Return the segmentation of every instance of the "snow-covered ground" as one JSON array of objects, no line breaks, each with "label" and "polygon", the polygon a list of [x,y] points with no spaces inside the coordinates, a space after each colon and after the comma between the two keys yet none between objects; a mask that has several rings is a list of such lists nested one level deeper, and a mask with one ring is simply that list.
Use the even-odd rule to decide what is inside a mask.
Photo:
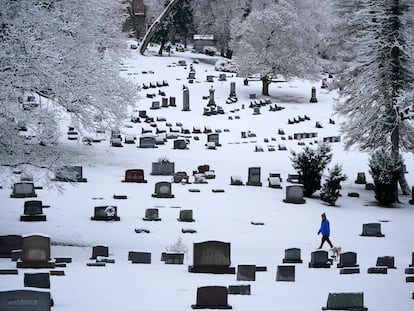
[{"label": "snow-covered ground", "polygon": [[[368,183],[372,181],[368,172],[367,155],[352,151],[344,151],[341,143],[332,143],[334,156],[329,168],[339,162],[348,178],[342,185],[342,194],[335,207],[328,206],[316,198],[306,198],[306,204],[284,204],[287,174],[295,172],[291,164],[290,150],[302,151],[297,140],[287,140],[288,135],[305,132],[317,132],[319,138],[338,135],[339,120],[331,112],[337,93],[320,88],[320,81],[314,82],[296,80],[291,82],[270,84],[270,97],[262,97],[260,81],[243,85],[243,78],[227,73],[227,81],[218,81],[219,72],[214,71],[214,58],[187,52],[176,52],[170,56],[157,57],[151,47],[145,57],[131,49],[120,74],[141,84],[166,80],[170,86],[143,90],[137,110],[146,110],[148,115],[155,118],[162,116],[174,126],[178,121],[191,130],[196,127],[220,130],[220,146],[215,150],[207,150],[207,134],[191,134],[189,150],[175,150],[172,139],[155,149],[142,149],[126,144],[121,148],[110,147],[108,131],[106,141],[90,146],[62,137],[63,142],[79,149],[81,156],[70,165],[81,165],[88,182],[75,185],[64,184],[64,192],[45,189],[37,190],[38,198],[51,207],[43,210],[47,217],[47,222],[19,222],[25,199],[10,198],[10,185],[4,185],[0,192],[0,235],[41,233],[50,236],[52,257],[72,257],[74,261],[63,268],[66,276],[51,276],[51,289],[56,311],[91,310],[155,310],[189,310],[196,301],[197,287],[216,285],[222,286],[251,284],[251,295],[229,295],[228,302],[235,310],[318,310],[325,306],[329,292],[364,292],[364,305],[371,311],[414,310],[414,283],[406,283],[404,271],[412,262],[414,227],[414,210],[407,196],[401,196],[402,203],[392,208],[377,207],[373,192],[354,182],[358,172],[366,172]],[[236,281],[236,275],[202,274],[187,272],[193,260],[193,243],[212,240],[231,242],[231,267],[248,264],[268,267],[266,272],[257,272],[255,282]],[[310,255],[320,244],[318,233],[321,212],[325,212],[331,223],[331,241],[345,251],[357,252],[360,274],[340,275],[335,263],[330,269],[309,268]],[[171,180],[171,176],[150,176],[152,163],[165,156],[175,164],[175,171],[184,171],[191,176],[199,165],[208,164],[217,176],[206,184],[173,184],[172,189],[175,198],[168,199],[152,198],[155,182]],[[302,264],[296,264],[296,282],[276,282],[276,270],[284,257],[284,250],[293,247],[301,248]],[[188,249],[183,265],[167,265],[160,260],[162,252],[180,239]],[[110,257],[116,261],[103,267],[87,267],[94,245],[109,246]],[[22,289],[24,273],[49,270],[20,269],[18,275],[0,275],[0,291]],[[116,205],[121,220],[117,222],[90,221],[97,205]],[[238,175],[247,183],[249,167],[261,167],[262,187],[229,185],[231,176]],[[379,256],[394,256],[397,269],[389,269],[387,275],[367,274],[367,268],[375,266]],[[175,96],[177,106],[153,110],[149,109],[153,100],[161,100],[161,96],[147,99],[146,94],[164,90],[166,97]],[[257,99],[268,99],[285,109],[275,112],[269,111],[269,106],[262,107],[261,114],[255,115],[249,107],[251,94],[256,94]],[[203,116],[203,109],[209,101],[202,98],[208,95],[211,85],[215,90],[215,102],[226,110],[224,115]],[[146,184],[123,183],[125,169],[144,168]],[[385,238],[362,237],[362,224],[380,221]],[[128,259],[128,251],[151,252],[152,264],[132,264]],[[123,134],[135,134],[139,140],[144,123],[132,123],[127,120],[121,130]],[[281,173],[283,189],[267,188],[268,173]],[[160,222],[142,221],[146,208],[159,207]],[[186,224],[177,221],[179,209],[192,209],[195,222]],[[414,163],[412,153],[405,156],[410,186],[414,183]],[[184,84],[190,89],[190,111],[182,111]],[[225,104],[233,80],[236,84],[237,103]],[[187,79],[189,66],[195,60],[196,80],[190,84]],[[0,269],[16,268],[16,264],[9,259],[0,259]],[[289,125],[288,119],[309,116],[311,120]],[[317,103],[308,103],[313,85],[317,90]],[[257,137],[241,138],[241,132],[253,132]],[[114,200],[113,194],[127,195],[128,200]],[[359,192],[360,198],[348,198],[348,192]],[[136,228],[149,229],[150,233],[134,233]],[[206,75],[215,75],[214,83],[206,82]],[[279,144],[285,145],[289,151],[277,151]],[[195,229],[197,233],[182,233],[181,229]],[[279,128],[286,132],[286,141],[278,133]],[[185,60],[188,66],[176,66],[179,60]],[[314,127],[317,120],[323,125],[322,130]],[[251,221],[264,222],[262,226],[251,225]],[[263,147],[264,152],[255,152],[256,145]],[[303,139],[307,146],[316,139]],[[268,151],[269,145],[275,145],[276,151]],[[224,189],[222,193],[214,193],[212,189]],[[201,192],[189,192],[195,187]],[[330,117],[337,124],[329,124]],[[164,121],[156,124],[166,127]]]}]

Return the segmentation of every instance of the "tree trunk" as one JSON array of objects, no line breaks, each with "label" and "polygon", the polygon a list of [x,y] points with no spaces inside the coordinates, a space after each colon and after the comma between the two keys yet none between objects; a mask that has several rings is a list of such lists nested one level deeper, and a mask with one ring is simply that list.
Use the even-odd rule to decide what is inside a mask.
[{"label": "tree trunk", "polygon": [[146,49],[152,37],[159,27],[163,21],[164,21],[171,11],[181,0],[171,0],[170,2],[161,14],[148,29],[142,41],[142,43],[140,47],[140,55],[144,55]]},{"label": "tree trunk", "polygon": [[266,75],[261,78],[262,82],[262,95],[267,96],[269,96],[269,86],[271,82],[271,80],[270,80],[268,75]]}]

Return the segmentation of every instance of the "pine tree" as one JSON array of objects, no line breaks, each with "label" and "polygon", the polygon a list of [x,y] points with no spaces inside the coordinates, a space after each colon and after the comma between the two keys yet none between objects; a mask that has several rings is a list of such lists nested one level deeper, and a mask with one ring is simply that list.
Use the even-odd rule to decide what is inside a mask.
[{"label": "pine tree", "polygon": [[328,174],[324,183],[320,191],[320,196],[321,200],[328,203],[332,206],[335,206],[337,200],[340,195],[340,190],[339,192],[341,182],[346,180],[347,176],[342,173],[342,168],[340,165],[336,164],[332,169],[328,169]]},{"label": "pine tree", "polygon": [[330,162],[332,158],[331,148],[329,145],[322,143],[316,149],[312,149],[309,147],[305,147],[302,152],[298,153],[292,152],[292,158],[293,166],[299,174],[302,183],[304,187],[304,197],[310,197],[315,192],[321,188],[321,181],[323,172],[326,167]]},{"label": "pine tree", "polygon": [[[412,0],[353,0],[351,1],[338,1],[337,5],[343,22],[339,25],[337,35],[347,53],[348,66],[342,77],[340,85],[340,93],[343,99],[335,107],[338,114],[345,118],[342,127],[346,149],[356,145],[362,151],[373,151],[381,147],[391,148],[396,161],[400,156],[400,151],[412,151],[414,147],[414,126],[402,113],[413,109],[414,51],[412,35],[414,28],[412,21],[414,16]],[[400,175],[400,184],[404,194],[410,191],[406,182],[402,171]],[[398,189],[396,184],[394,199],[398,200]]]}]

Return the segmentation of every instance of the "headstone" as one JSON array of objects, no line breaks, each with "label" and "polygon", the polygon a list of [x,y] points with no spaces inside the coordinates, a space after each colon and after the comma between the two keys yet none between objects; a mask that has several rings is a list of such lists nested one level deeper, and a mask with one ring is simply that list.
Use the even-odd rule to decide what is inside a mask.
[{"label": "headstone", "polygon": [[196,304],[191,306],[194,309],[206,309],[204,308],[213,309],[233,309],[228,303],[228,292],[227,287],[219,286],[205,286],[197,288],[197,293]]},{"label": "headstone", "polygon": [[207,106],[214,106],[216,105],[215,102],[214,96],[215,90],[213,86],[211,86],[209,90],[209,100]]},{"label": "headstone", "polygon": [[183,106],[182,111],[190,111],[190,107],[189,94],[189,90],[188,88],[184,88],[183,91]]},{"label": "headstone", "polygon": [[162,219],[160,218],[159,217],[159,212],[158,208],[150,208],[145,210],[145,218],[144,216],[143,220],[148,221],[159,221]]},{"label": "headstone", "polygon": [[381,233],[381,223],[365,223],[367,224],[363,224],[363,228],[361,236],[384,237],[385,235]]},{"label": "headstone", "polygon": [[120,218],[117,214],[117,206],[95,206],[94,209],[94,216],[91,217],[91,220],[98,221],[118,221],[121,219]]},{"label": "headstone", "polygon": [[179,218],[178,220],[182,222],[194,222],[193,215],[193,211],[191,210],[181,210],[179,213]]},{"label": "headstone", "polygon": [[67,182],[87,182],[87,179],[83,177],[83,167],[81,166],[66,166],[59,168],[55,173],[55,179],[56,181]]},{"label": "headstone", "polygon": [[178,172],[174,173],[173,178],[173,182],[176,183],[189,183],[189,177],[187,173],[183,171]]},{"label": "headstone", "polygon": [[27,287],[46,288],[50,288],[50,274],[48,273],[25,273],[24,276],[24,286]]},{"label": "headstone", "polygon": [[46,221],[46,215],[43,214],[43,208],[42,201],[34,200],[30,201],[26,201],[24,205],[24,214],[20,216],[20,221]]},{"label": "headstone", "polygon": [[261,168],[259,167],[250,167],[248,170],[248,180],[246,184],[246,185],[255,186],[262,186],[261,177]]},{"label": "headstone", "polygon": [[328,258],[328,253],[327,251],[319,250],[311,253],[311,262],[309,262],[309,268],[330,268],[331,266],[331,262]]},{"label": "headstone", "polygon": [[28,235],[22,237],[22,248],[21,259],[17,263],[17,268],[55,268],[55,263],[50,261],[50,238],[46,236],[40,235]]},{"label": "headstone", "polygon": [[307,201],[303,198],[304,194],[304,190],[302,185],[291,185],[286,187],[286,197],[283,201],[283,202],[287,203],[302,204],[303,204]]},{"label": "headstone", "polygon": [[237,97],[236,92],[236,84],[235,82],[231,82],[230,85],[230,92],[229,97],[233,98]]},{"label": "headstone", "polygon": [[198,273],[204,273],[227,274],[235,274],[235,268],[230,266],[231,263],[230,258],[230,243],[223,242],[217,241],[205,241],[207,242],[195,243],[193,245],[193,265],[189,267],[189,272]]},{"label": "headstone", "polygon": [[20,235],[3,235],[1,236],[0,237],[0,258],[11,258],[12,256],[12,251],[15,250],[20,250],[22,246],[22,236]]},{"label": "headstone", "polygon": [[157,182],[155,185],[155,190],[153,194],[152,193],[152,197],[159,198],[174,198],[174,196],[172,193],[172,186],[171,182],[161,181],[162,182]]},{"label": "headstone", "polygon": [[316,103],[318,102],[316,96],[316,88],[314,87],[312,87],[311,92],[311,96],[310,103]]},{"label": "headstone", "polygon": [[144,170],[142,169],[130,169],[125,171],[125,177],[123,181],[121,182],[138,183],[147,183],[147,180],[145,180],[144,175]]},{"label": "headstone", "polygon": [[183,150],[187,149],[187,141],[184,139],[176,139],[175,141],[174,139],[173,145],[173,149]]},{"label": "headstone", "polygon": [[278,173],[270,173],[268,179],[268,186],[272,188],[280,189],[282,188],[281,183],[281,175]]},{"label": "headstone", "polygon": [[376,262],[376,266],[381,266],[393,269],[397,268],[395,266],[395,260],[393,256],[381,256],[383,257],[378,257]]},{"label": "headstone", "polygon": [[53,303],[50,292],[43,291],[23,290],[13,290],[9,291],[0,291],[0,310],[5,311],[50,311]]},{"label": "headstone", "polygon": [[206,81],[209,82],[214,82],[214,76],[210,75],[207,75],[206,77]]},{"label": "headstone", "polygon": [[152,165],[152,170],[151,175],[173,175],[175,170],[175,166],[174,162],[153,162]]},{"label": "headstone", "polygon": [[227,79],[226,78],[226,74],[224,73],[220,73],[219,76],[219,81],[226,81]]},{"label": "headstone", "polygon": [[38,196],[35,192],[35,188],[33,183],[31,182],[19,182],[13,184],[13,188],[12,193],[9,197],[16,198],[36,197]]},{"label": "headstone", "polygon": [[235,176],[231,176],[231,185],[234,185],[241,186],[245,184],[243,182],[241,176],[239,176],[233,175]]},{"label": "headstone", "polygon": [[183,264],[184,260],[184,253],[162,253],[162,261],[166,262],[164,263],[167,264]]},{"label": "headstone", "polygon": [[[412,261],[410,265],[408,266],[410,267],[414,267],[414,251],[412,254]],[[1,246],[1,241],[0,244]]]},{"label": "headstone", "polygon": [[302,263],[303,261],[301,258],[301,250],[298,248],[288,248],[290,249],[285,249],[285,256],[283,260],[283,263]]},{"label": "headstone", "polygon": [[255,281],[256,271],[256,265],[238,265],[237,268],[237,281]]},{"label": "headstone", "polygon": [[363,172],[358,172],[357,175],[357,177],[355,181],[356,184],[365,184],[367,183],[365,173]]},{"label": "headstone", "polygon": [[128,260],[132,262],[133,264],[137,263],[144,264],[151,264],[151,253],[147,252],[142,252],[130,251],[128,255]]},{"label": "headstone", "polygon": [[368,267],[367,273],[370,274],[387,274],[388,272],[388,268],[384,267],[370,267],[369,269]]},{"label": "headstone", "polygon": [[109,255],[109,249],[107,246],[97,245],[98,246],[93,246],[92,251],[92,255],[90,259],[96,259],[99,257],[108,257]]},{"label": "headstone", "polygon": [[355,267],[351,268],[341,268],[340,270],[340,274],[358,274],[360,273],[360,269],[358,267]]},{"label": "headstone", "polygon": [[176,98],[174,97],[169,97],[169,106],[172,107],[176,107]]},{"label": "headstone", "polygon": [[17,261],[21,259],[22,250],[20,249],[16,249],[18,250],[12,250],[11,253],[11,260],[16,262]]},{"label": "headstone", "polygon": [[157,148],[156,140],[155,137],[149,136],[141,136],[139,140],[139,148]]},{"label": "headstone", "polygon": [[322,307],[323,310],[358,310],[363,311],[368,309],[364,307],[364,298],[362,292],[358,292],[354,293],[329,293],[327,302],[326,307]]},{"label": "headstone", "polygon": [[351,267],[356,267],[360,266],[357,263],[357,254],[354,252],[343,252],[345,253],[341,253],[339,257],[339,262],[337,265],[338,268]]},{"label": "headstone", "polygon": [[276,281],[282,281],[295,282],[295,266],[293,265],[278,265],[277,268]]},{"label": "headstone", "polygon": [[207,135],[207,143],[214,143],[214,146],[218,147],[222,145],[219,142],[219,134],[217,133],[211,133]]},{"label": "headstone", "polygon": [[250,295],[251,293],[251,286],[249,285],[230,285],[228,288],[228,294],[237,295]]}]

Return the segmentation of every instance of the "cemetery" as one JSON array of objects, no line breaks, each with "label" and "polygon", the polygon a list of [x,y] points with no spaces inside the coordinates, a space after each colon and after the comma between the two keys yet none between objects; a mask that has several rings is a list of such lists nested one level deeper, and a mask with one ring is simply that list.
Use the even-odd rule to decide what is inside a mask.
[{"label": "cemetery", "polygon": [[[215,71],[211,63],[221,57],[175,51],[169,56],[155,57],[156,47],[150,47],[145,58],[132,54],[125,62],[127,70],[120,73],[134,79],[142,89],[138,107],[111,136],[109,127],[102,134],[104,143],[86,146],[67,139],[68,124],[64,124],[64,143],[78,151],[80,155],[47,179],[58,191],[46,187],[37,192],[41,180],[35,175],[31,181],[22,181],[17,173],[12,184],[1,183],[0,204],[3,211],[0,220],[0,310],[15,311],[2,306],[13,304],[24,307],[27,311],[50,310],[138,310],[234,309],[242,311],[262,308],[298,310],[411,310],[413,305],[412,282],[414,258],[411,240],[414,233],[413,225],[412,196],[401,195],[397,208],[383,208],[376,204],[373,192],[364,187],[371,182],[366,155],[354,151],[344,152],[339,122],[330,107],[337,93],[312,82],[295,80],[271,84],[269,96],[261,95],[261,81],[249,80],[247,86],[241,76]],[[304,146],[314,148],[323,141],[333,146],[334,161],[342,164],[348,178],[341,186],[337,206],[331,207],[320,201],[320,191],[306,198],[301,178],[290,161],[291,151],[300,152]],[[331,239],[334,245],[342,247],[342,252],[334,258],[328,244],[317,250],[321,237],[317,235],[321,212],[326,212],[331,224]],[[406,157],[407,171],[414,172],[412,158]],[[412,173],[406,175],[410,185],[414,182]],[[124,148],[111,148],[114,142]],[[37,303],[38,309],[26,307]],[[195,71],[187,70],[190,63]]]}]

